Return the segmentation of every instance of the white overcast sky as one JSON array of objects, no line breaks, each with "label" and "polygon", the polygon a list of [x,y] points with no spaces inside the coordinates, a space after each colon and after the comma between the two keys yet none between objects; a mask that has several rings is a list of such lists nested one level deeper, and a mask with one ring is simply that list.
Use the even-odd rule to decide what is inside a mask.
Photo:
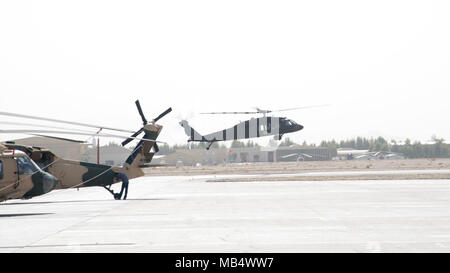
[{"label": "white overcast sky", "polygon": [[[301,131],[288,136],[294,141],[319,143],[323,139],[338,140],[361,136],[428,141],[433,134],[450,142],[450,1],[279,1],[167,1],[59,1],[13,1],[1,0],[0,5],[0,110],[136,130],[140,128],[141,121],[133,101],[139,99],[148,120],[171,106],[175,110],[160,121],[165,127],[159,139],[172,143],[184,143],[187,138],[178,123],[180,117],[188,118],[195,129],[204,134],[232,126],[247,116],[208,116],[197,114],[206,111],[251,111],[253,107],[276,109],[322,104],[333,106],[281,113],[306,127]],[[15,129],[19,127],[0,124],[1,129]],[[13,137],[0,135],[0,141]],[[15,119],[0,117],[4,122]]]}]

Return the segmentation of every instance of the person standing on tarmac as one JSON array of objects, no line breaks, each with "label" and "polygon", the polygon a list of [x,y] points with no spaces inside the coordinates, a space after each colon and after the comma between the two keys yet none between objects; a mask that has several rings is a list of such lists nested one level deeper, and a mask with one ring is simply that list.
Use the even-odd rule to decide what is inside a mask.
[{"label": "person standing on tarmac", "polygon": [[[114,197],[116,200],[120,200],[122,196],[123,192],[124,193],[123,200],[126,200],[128,189],[129,180],[128,180],[127,176],[123,173],[117,173],[116,176],[116,178],[121,180],[122,181],[122,185],[120,193],[116,193],[115,192]],[[125,190],[125,194],[124,192]]]}]

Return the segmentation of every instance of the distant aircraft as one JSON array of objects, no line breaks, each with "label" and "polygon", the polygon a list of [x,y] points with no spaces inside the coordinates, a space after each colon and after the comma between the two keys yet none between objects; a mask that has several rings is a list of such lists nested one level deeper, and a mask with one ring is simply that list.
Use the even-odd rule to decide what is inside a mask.
[{"label": "distant aircraft", "polygon": [[376,152],[369,152],[361,155],[355,156],[354,155],[354,159],[361,160],[366,160],[385,159],[395,159],[404,158],[404,156],[400,154],[396,153],[385,152],[383,151],[380,151]]},{"label": "distant aircraft", "polygon": [[293,153],[291,154],[286,155],[280,157],[284,159],[286,158],[289,158],[296,157],[296,160],[297,162],[301,160],[304,161],[306,156],[306,158],[310,158],[314,157],[310,155],[305,153]]}]

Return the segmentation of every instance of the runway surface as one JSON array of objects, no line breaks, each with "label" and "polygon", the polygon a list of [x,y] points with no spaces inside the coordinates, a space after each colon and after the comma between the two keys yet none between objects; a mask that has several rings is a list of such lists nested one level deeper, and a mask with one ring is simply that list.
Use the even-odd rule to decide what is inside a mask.
[{"label": "runway surface", "polygon": [[[111,194],[102,188],[91,188],[54,191],[46,195],[28,200],[12,200],[0,204],[0,252],[450,252],[450,180],[411,180],[393,181],[375,180],[339,181],[234,182],[205,182],[215,176],[208,176],[174,177],[144,177],[130,181],[128,200],[113,201]],[[120,189],[120,185],[115,185],[115,190]]]}]

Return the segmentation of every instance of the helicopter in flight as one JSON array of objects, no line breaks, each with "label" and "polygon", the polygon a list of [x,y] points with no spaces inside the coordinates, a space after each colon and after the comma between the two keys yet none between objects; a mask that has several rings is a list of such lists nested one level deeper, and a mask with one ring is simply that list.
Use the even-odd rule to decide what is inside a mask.
[{"label": "helicopter in flight", "polygon": [[253,118],[239,123],[230,128],[211,133],[206,135],[202,135],[189,125],[188,121],[182,120],[179,124],[184,128],[185,134],[189,137],[188,142],[205,142],[209,143],[206,149],[208,150],[214,142],[264,137],[273,135],[275,140],[281,140],[284,134],[296,132],[302,130],[304,127],[292,120],[285,117],[266,116],[267,114],[275,112],[281,112],[315,107],[328,106],[326,105],[317,105],[313,106],[300,107],[277,110],[266,110],[258,108],[254,108],[257,111],[236,112],[214,112],[200,113],[203,114],[211,114],[215,115],[220,114],[262,114],[263,117]]},{"label": "helicopter in flight", "polygon": [[[129,179],[137,178],[144,175],[142,168],[157,166],[149,164],[153,157],[159,150],[156,140],[163,127],[156,122],[173,110],[169,108],[154,119],[148,122],[143,113],[138,99],[135,103],[143,122],[143,127],[136,131],[132,131],[101,126],[33,116],[4,112],[0,112],[0,115],[48,121],[74,125],[132,133],[129,137],[121,135],[98,133],[91,133],[76,131],[32,130],[0,130],[0,133],[22,133],[76,142],[80,141],[40,134],[42,133],[82,135],[94,135],[108,137],[115,137],[125,139],[122,143],[122,147],[134,140],[140,140],[122,166],[114,166],[64,159],[57,156],[46,148],[21,145],[10,141],[0,144],[0,202],[10,199],[27,199],[47,193],[55,189],[64,189],[97,186],[103,187],[111,193],[115,199],[126,199]],[[122,181],[122,187],[120,193],[114,193],[110,186]],[[141,133],[145,133],[142,139],[138,137]]]}]

